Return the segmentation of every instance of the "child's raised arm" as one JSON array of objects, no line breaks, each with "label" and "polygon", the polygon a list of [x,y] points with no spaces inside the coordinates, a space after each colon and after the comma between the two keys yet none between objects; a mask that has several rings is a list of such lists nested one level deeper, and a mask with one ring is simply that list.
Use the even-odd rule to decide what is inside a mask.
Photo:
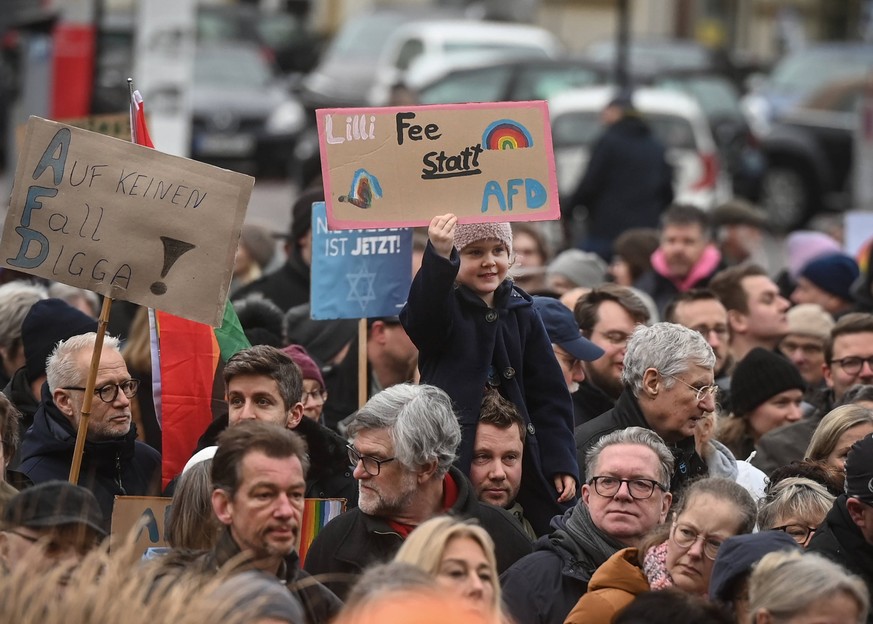
[{"label": "child's raised arm", "polygon": [[434,217],[429,226],[428,231],[429,238],[436,252],[442,257],[449,259],[454,245],[454,236],[457,223],[457,217],[453,214],[447,214]]}]

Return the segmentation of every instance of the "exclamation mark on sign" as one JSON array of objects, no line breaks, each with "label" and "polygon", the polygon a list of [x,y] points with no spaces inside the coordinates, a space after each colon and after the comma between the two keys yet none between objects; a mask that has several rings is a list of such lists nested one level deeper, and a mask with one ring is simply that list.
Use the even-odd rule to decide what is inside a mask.
[{"label": "exclamation mark on sign", "polygon": [[[165,278],[169,271],[180,256],[196,247],[194,244],[168,237],[162,236],[160,238],[164,247],[164,262],[161,274],[161,278]],[[151,292],[156,295],[162,295],[166,293],[167,287],[165,283],[161,281],[155,281],[150,287]]]}]

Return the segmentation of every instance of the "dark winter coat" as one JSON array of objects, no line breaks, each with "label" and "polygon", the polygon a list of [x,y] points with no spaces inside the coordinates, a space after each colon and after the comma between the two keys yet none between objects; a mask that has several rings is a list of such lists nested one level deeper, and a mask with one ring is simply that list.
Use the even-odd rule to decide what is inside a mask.
[{"label": "dark winter coat", "polygon": [[654,137],[648,125],[639,116],[632,115],[625,117],[608,127],[594,144],[584,176],[575,192],[565,201],[561,202],[562,207],[567,207],[564,217],[568,219],[576,205],[586,206],[588,212],[587,227],[588,235],[593,238],[613,240],[625,230],[637,227],[658,228],[661,213],[673,200],[673,171],[666,159],[666,150],[662,143]]},{"label": "dark winter coat", "polygon": [[[93,492],[100,504],[104,519],[104,529],[109,530],[115,496],[160,496],[161,456],[156,450],[136,440],[136,427],[132,422],[130,431],[122,438],[98,441],[86,440],[78,484]],[[42,389],[42,401],[34,416],[33,425],[25,434],[21,447],[21,462],[17,470],[36,485],[49,480],[68,480],[76,439],[76,429],[54,404],[46,383]]]},{"label": "dark winter coat", "polygon": [[[841,565],[864,581],[869,591],[873,594],[873,545],[867,542],[860,530],[850,517],[846,504],[847,496],[843,494],[837,498],[822,524],[812,536],[806,552],[816,552]],[[867,623],[873,623],[873,613],[867,617]]]},{"label": "dark winter coat", "polygon": [[[390,560],[402,544],[404,538],[383,518],[369,515],[356,508],[342,514],[330,522],[319,534],[310,546],[306,556],[305,569],[314,576],[325,579],[325,584],[343,599],[354,581],[364,568],[372,564]],[[453,466],[448,474],[458,486],[458,499],[448,512],[460,518],[475,518],[494,540],[498,571],[502,572],[519,559],[531,552],[532,545],[516,519],[502,508],[479,502],[469,481]],[[348,575],[340,580],[332,575]]]},{"label": "dark winter coat", "polygon": [[580,383],[578,391],[572,394],[574,410],[574,422],[576,427],[590,421],[611,409],[615,406],[615,401],[602,390],[587,379]]},{"label": "dark winter coat", "polygon": [[[19,411],[22,415],[19,424],[19,439],[23,439],[24,433],[32,426],[34,416],[39,406],[39,402],[33,394],[27,377],[26,368],[22,367],[16,371],[2,392]],[[15,470],[20,461],[20,448],[19,451],[6,467]]]},{"label": "dark winter coat", "polygon": [[[575,432],[575,437],[580,467],[580,475],[583,483],[591,475],[585,475],[584,457],[588,449],[604,436],[614,431],[634,426],[652,429],[646,420],[634,395],[626,389],[619,398],[614,408],[595,419],[577,428]],[[675,459],[675,468],[671,480],[671,491],[675,494],[681,490],[688,481],[707,474],[708,470],[705,461],[696,453],[694,436],[689,436],[675,445],[668,445]]]},{"label": "dark winter coat", "polygon": [[291,252],[285,264],[274,271],[263,276],[238,290],[232,297],[234,301],[242,299],[249,295],[260,294],[274,303],[284,312],[295,306],[306,303],[310,300],[310,267],[302,259],[299,251],[295,248]]},{"label": "dark winter coat", "polygon": [[[500,579],[504,602],[514,621],[527,624],[561,624],[588,588],[588,584],[596,569],[606,561],[618,548],[605,552],[596,552],[585,548],[584,544],[571,543],[569,534],[564,530],[564,517],[556,516],[551,523],[556,533],[541,538],[536,542],[533,553],[522,558],[501,575]],[[597,530],[591,525],[591,531]]]},{"label": "dark winter coat", "polygon": [[[303,609],[306,619],[306,624],[327,624],[332,621],[342,607],[342,603],[337,596],[322,584],[314,581],[309,574],[299,568],[299,557],[297,551],[292,551],[283,561],[277,576],[288,588],[294,597],[298,599]],[[216,572],[224,565],[239,555],[242,551],[232,537],[229,529],[225,528],[220,535],[213,549],[203,554],[193,562],[191,568],[202,573],[210,574]],[[252,568],[247,565],[243,564],[233,570],[240,573]]]},{"label": "dark winter coat", "polygon": [[401,322],[419,351],[420,382],[434,385],[446,391],[453,401],[462,428],[462,440],[456,464],[465,474],[469,473],[481,404],[486,386],[496,387],[500,394],[515,405],[527,425],[521,488],[517,499],[538,536],[548,532],[550,519],[573,504],[558,505],[553,478],[560,474],[578,475],[572,440],[573,416],[571,399],[542,320],[533,307],[531,297],[506,279],[495,291],[493,309],[465,286],[454,284],[461,264],[458,252],[454,248],[449,259],[442,258],[428,242],[421,268],[411,286],[409,298],[400,315]]}]

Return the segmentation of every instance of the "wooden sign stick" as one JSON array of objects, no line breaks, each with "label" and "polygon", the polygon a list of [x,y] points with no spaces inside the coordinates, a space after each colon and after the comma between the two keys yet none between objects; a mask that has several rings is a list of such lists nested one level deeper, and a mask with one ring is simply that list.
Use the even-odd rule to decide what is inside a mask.
[{"label": "wooden sign stick", "polygon": [[358,408],[362,407],[367,402],[369,391],[368,360],[367,356],[368,322],[366,317],[359,320],[358,333]]}]

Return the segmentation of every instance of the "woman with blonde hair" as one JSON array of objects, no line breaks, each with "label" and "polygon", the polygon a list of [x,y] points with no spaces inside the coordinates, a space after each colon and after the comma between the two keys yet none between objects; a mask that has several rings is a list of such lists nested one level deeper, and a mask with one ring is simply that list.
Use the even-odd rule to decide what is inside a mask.
[{"label": "woman with blonde hair", "polygon": [[788,477],[770,487],[765,497],[760,504],[758,516],[758,529],[763,530],[779,530],[785,532],[800,545],[806,548],[817,527],[823,522],[835,499],[825,486],[812,480],[800,477]]},{"label": "woman with blonde hair", "polygon": [[834,409],[824,416],[817,426],[805,454],[806,460],[821,461],[838,469],[841,473],[845,471],[845,463],[849,450],[855,442],[873,433],[873,410],[856,404],[847,404]]},{"label": "woman with blonde hair", "polygon": [[483,528],[474,523],[446,516],[441,516],[431,519],[417,527],[404,542],[395,556],[394,561],[412,564],[422,569],[434,578],[438,586],[460,598],[469,606],[496,622],[502,618],[500,589],[493,540]]},{"label": "woman with blonde hair", "polygon": [[817,554],[785,551],[768,554],[754,567],[749,584],[749,609],[752,624],[791,624],[803,622],[839,622],[843,624],[855,623],[860,624],[865,621],[869,606],[868,590],[861,579],[848,573],[839,565]]}]

